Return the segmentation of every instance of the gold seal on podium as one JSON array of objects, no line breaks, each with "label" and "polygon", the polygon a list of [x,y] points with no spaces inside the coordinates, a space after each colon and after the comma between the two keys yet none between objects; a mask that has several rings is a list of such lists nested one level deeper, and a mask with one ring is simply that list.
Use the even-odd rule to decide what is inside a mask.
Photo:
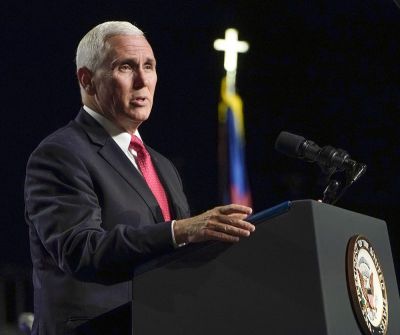
[{"label": "gold seal on podium", "polygon": [[356,235],[351,238],[348,244],[347,253],[347,278],[348,286],[353,308],[360,326],[365,335],[385,335],[388,327],[388,304],[386,287],[382,269],[375,251],[368,239],[360,235]]}]

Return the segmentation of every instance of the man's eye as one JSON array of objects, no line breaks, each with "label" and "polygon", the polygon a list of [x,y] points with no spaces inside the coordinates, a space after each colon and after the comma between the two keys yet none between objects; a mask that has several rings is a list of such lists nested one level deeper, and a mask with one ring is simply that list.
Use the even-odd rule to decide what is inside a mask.
[{"label": "man's eye", "polygon": [[144,67],[144,69],[148,70],[152,70],[154,68],[153,64],[145,64]]},{"label": "man's eye", "polygon": [[119,66],[119,70],[124,72],[128,72],[132,71],[132,67],[128,64],[123,64]]}]

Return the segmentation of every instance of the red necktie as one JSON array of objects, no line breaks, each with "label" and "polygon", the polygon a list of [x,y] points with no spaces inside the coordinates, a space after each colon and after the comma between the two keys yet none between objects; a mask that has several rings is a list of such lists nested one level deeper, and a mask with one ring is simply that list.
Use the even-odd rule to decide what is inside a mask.
[{"label": "red necktie", "polygon": [[156,199],[160,207],[165,221],[171,220],[167,196],[163,186],[161,183],[157,173],[152,162],[150,155],[144,146],[142,142],[137,136],[133,135],[131,138],[130,146],[137,152],[137,164],[141,172],[149,187]]}]

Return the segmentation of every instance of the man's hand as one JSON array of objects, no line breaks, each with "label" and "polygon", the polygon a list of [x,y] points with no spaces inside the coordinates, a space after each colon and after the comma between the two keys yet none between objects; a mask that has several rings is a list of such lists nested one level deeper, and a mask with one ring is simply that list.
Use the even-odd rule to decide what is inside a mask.
[{"label": "man's hand", "polygon": [[244,221],[252,212],[251,208],[241,205],[231,204],[231,205],[216,207],[197,216],[175,221],[174,230],[175,239],[178,244],[185,243],[199,242],[211,240],[215,240],[227,242],[238,242],[241,237],[247,237],[255,230],[255,226],[248,222]]}]

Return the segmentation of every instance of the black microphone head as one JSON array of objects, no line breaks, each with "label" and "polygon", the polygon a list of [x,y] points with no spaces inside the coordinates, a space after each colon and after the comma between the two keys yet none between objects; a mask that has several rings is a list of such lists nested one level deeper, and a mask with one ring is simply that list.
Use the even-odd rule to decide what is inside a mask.
[{"label": "black microphone head", "polygon": [[275,144],[275,149],[280,152],[286,155],[293,157],[297,157],[301,156],[301,152],[300,148],[303,142],[304,143],[305,142],[305,138],[285,131],[282,131],[277,138]]}]

